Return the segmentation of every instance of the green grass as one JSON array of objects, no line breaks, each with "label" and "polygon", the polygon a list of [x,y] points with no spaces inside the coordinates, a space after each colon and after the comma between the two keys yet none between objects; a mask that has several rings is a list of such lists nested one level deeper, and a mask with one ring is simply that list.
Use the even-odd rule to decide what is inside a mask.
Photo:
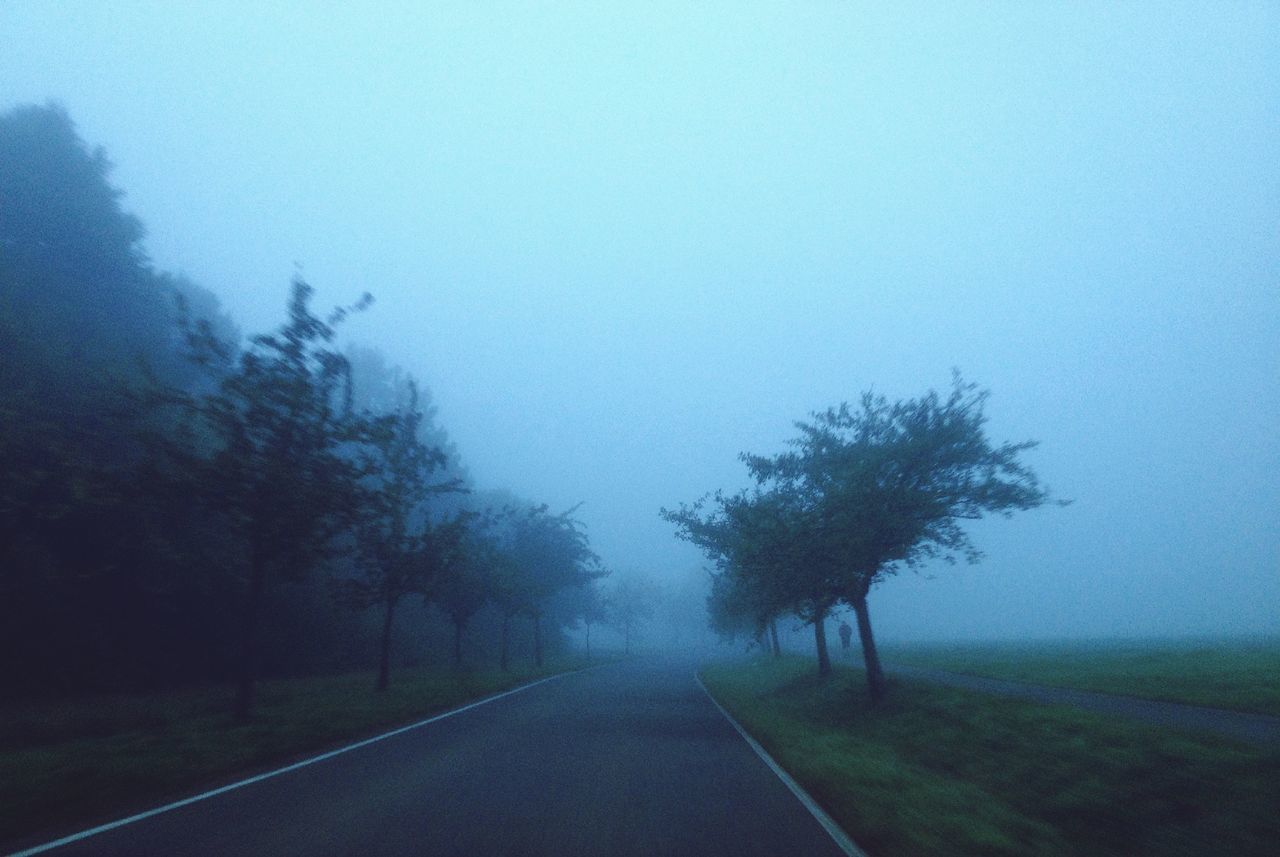
[{"label": "green grass", "polygon": [[1024,644],[925,644],[885,647],[884,661],[1020,681],[1276,715],[1280,717],[1280,638],[1246,641],[1140,643],[1122,641]]},{"label": "green grass", "polygon": [[366,673],[261,682],[254,717],[248,724],[235,724],[229,716],[231,693],[227,687],[192,689],[145,696],[118,695],[71,701],[13,704],[0,707],[0,850],[20,837],[50,837],[148,807],[254,771],[273,766],[543,677],[586,665],[568,658],[550,663],[544,670],[455,672],[444,669],[407,669],[393,673],[389,691],[373,694],[373,673]]},{"label": "green grass", "polygon": [[860,672],[841,668],[827,681],[819,681],[809,660],[791,659],[707,666],[701,676],[716,697],[872,856],[905,855],[1271,855],[1280,839],[1280,754],[1195,735],[1170,732],[1064,708],[915,683],[893,682],[890,698],[880,709],[868,706]]}]

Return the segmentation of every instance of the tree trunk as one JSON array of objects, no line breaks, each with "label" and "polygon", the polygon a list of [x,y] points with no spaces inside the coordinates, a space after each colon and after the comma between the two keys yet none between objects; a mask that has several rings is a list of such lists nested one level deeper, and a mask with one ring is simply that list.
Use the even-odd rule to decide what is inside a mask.
[{"label": "tree trunk", "polygon": [[461,620],[455,617],[453,622],[454,626],[454,667],[461,670],[462,664],[462,642],[463,632],[465,625],[465,620]]},{"label": "tree trunk", "polygon": [[542,668],[543,664],[543,654],[541,630],[540,613],[535,613],[533,617],[534,623],[534,644],[535,664],[538,669]]},{"label": "tree trunk", "polygon": [[825,630],[826,609],[816,609],[814,618],[815,642],[817,651],[819,676],[829,676],[832,669],[828,651]]},{"label": "tree trunk", "polygon": [[772,619],[769,624],[770,638],[773,656],[777,657],[781,657],[781,651],[776,623],[776,619]]},{"label": "tree trunk", "polygon": [[501,632],[500,655],[500,669],[504,672],[509,672],[509,634],[510,614],[504,612],[502,621]]},{"label": "tree trunk", "polygon": [[866,595],[853,601],[852,605],[856,616],[861,646],[863,653],[868,689],[872,703],[877,704],[884,698],[886,690],[885,680],[873,637],[866,598]]},{"label": "tree trunk", "polygon": [[255,547],[252,552],[249,585],[242,618],[241,639],[241,649],[237,672],[237,690],[234,705],[234,716],[237,721],[244,722],[250,718],[255,696],[255,684],[259,642],[258,643],[260,615],[266,582],[266,564],[260,550]]},{"label": "tree trunk", "polygon": [[384,603],[385,611],[380,646],[379,670],[375,690],[379,692],[386,690],[389,684],[389,669],[393,619],[396,603],[395,598],[387,598]]}]

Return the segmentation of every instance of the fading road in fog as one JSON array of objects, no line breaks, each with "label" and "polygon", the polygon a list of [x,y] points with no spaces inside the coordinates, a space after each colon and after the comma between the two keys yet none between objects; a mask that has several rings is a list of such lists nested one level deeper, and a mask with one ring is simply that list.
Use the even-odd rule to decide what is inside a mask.
[{"label": "fading road in fog", "polygon": [[801,854],[818,857],[843,853],[801,803],[753,752],[695,682],[692,662],[630,661],[568,675],[315,764],[155,816],[46,852],[52,855],[388,855],[760,855]]}]

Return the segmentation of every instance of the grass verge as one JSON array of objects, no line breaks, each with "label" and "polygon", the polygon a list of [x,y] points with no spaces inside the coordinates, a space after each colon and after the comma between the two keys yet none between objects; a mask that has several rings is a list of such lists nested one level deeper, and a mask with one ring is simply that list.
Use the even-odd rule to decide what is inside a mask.
[{"label": "grass verge", "polygon": [[1133,855],[1274,854],[1280,831],[1280,754],[1212,738],[1163,731],[1066,708],[900,681],[893,682],[889,700],[879,708],[869,706],[857,671],[844,669],[822,682],[808,659],[789,659],[706,666],[700,675],[715,697],[824,806],[861,847],[877,857],[904,855]]},{"label": "grass verge", "polygon": [[373,694],[373,672],[260,682],[254,719],[242,725],[229,718],[231,693],[226,687],[194,689],[149,695],[117,695],[72,701],[13,704],[0,707],[0,853],[20,839],[46,840],[297,759],[541,678],[586,666],[580,659],[563,659],[538,670],[456,672],[445,669],[407,669],[396,672],[386,693]]},{"label": "grass verge", "polygon": [[900,645],[885,648],[885,661],[1005,679],[1267,714],[1280,716],[1280,638],[1247,640],[1195,641],[1155,643],[1122,641],[1024,644],[958,644]]}]

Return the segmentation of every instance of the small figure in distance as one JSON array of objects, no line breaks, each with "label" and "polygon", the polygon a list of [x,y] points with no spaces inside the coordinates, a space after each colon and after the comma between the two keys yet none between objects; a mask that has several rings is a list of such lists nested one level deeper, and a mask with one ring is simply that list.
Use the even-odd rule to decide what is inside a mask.
[{"label": "small figure in distance", "polygon": [[846,620],[842,620],[838,630],[841,641],[842,649],[846,651],[850,649],[852,629]]}]

